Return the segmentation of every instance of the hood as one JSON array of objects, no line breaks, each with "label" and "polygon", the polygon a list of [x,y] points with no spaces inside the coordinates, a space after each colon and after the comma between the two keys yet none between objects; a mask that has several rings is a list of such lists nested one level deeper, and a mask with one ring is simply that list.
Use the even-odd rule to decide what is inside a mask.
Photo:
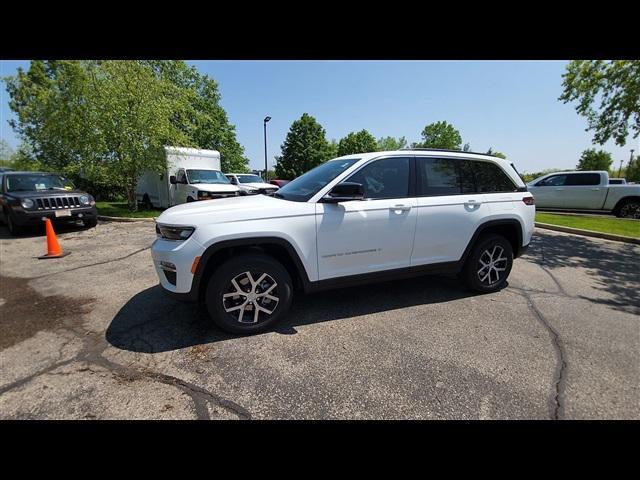
[{"label": "hood", "polygon": [[304,202],[295,202],[264,195],[233,197],[194,202],[177,205],[166,210],[156,219],[157,223],[172,225],[189,225],[196,226],[210,224],[282,217],[315,213],[315,204]]},{"label": "hood", "polygon": [[195,184],[190,184],[189,186],[197,189],[202,191],[213,192],[234,192],[239,190],[235,185],[230,184],[212,183],[214,184],[202,183]]},{"label": "hood", "polygon": [[256,189],[272,189],[277,190],[279,187],[275,185],[267,183],[262,183],[259,182],[255,183],[242,183],[237,186],[242,187],[240,188],[245,187]]},{"label": "hood", "polygon": [[23,191],[7,192],[7,195],[17,198],[44,198],[60,196],[72,196],[89,195],[84,191],[75,189],[73,190],[51,190],[29,191]]}]

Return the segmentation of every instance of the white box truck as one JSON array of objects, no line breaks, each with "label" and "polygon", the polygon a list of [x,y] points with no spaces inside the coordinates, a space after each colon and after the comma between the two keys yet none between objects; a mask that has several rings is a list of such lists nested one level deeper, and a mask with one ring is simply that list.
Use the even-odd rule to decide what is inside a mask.
[{"label": "white box truck", "polygon": [[143,203],[146,207],[167,208],[175,205],[193,201],[238,196],[240,192],[238,187],[233,185],[221,171],[220,155],[219,151],[179,147],[165,146],[163,153],[166,163],[166,170],[160,174],[149,171],[144,173],[138,180],[136,191],[138,201]]}]

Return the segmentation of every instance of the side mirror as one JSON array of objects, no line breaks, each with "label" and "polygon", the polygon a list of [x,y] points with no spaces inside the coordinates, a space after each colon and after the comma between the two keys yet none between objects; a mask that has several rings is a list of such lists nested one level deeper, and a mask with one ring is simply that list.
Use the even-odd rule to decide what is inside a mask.
[{"label": "side mirror", "polygon": [[176,179],[176,177],[175,175],[171,175],[169,179],[170,183],[170,184],[175,185],[178,183]]},{"label": "side mirror", "polygon": [[351,182],[343,182],[331,188],[333,189],[321,199],[323,203],[336,203],[348,201],[360,200],[364,200],[364,192],[362,184]]}]

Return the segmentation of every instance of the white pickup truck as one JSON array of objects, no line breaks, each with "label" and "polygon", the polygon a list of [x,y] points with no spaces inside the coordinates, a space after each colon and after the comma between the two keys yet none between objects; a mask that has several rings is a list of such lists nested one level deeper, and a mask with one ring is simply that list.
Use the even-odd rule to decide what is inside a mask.
[{"label": "white pickup truck", "polygon": [[618,217],[640,219],[640,185],[630,184],[610,184],[608,173],[604,171],[569,171],[567,172],[556,172],[539,177],[527,184],[528,189],[534,196],[537,207],[543,209],[583,210],[611,212]]}]

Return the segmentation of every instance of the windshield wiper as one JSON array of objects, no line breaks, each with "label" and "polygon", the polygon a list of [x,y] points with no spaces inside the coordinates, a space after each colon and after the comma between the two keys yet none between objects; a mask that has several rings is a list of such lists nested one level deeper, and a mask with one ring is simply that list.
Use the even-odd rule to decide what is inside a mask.
[{"label": "windshield wiper", "polygon": [[62,187],[48,187],[47,190],[66,190],[66,188]]}]

